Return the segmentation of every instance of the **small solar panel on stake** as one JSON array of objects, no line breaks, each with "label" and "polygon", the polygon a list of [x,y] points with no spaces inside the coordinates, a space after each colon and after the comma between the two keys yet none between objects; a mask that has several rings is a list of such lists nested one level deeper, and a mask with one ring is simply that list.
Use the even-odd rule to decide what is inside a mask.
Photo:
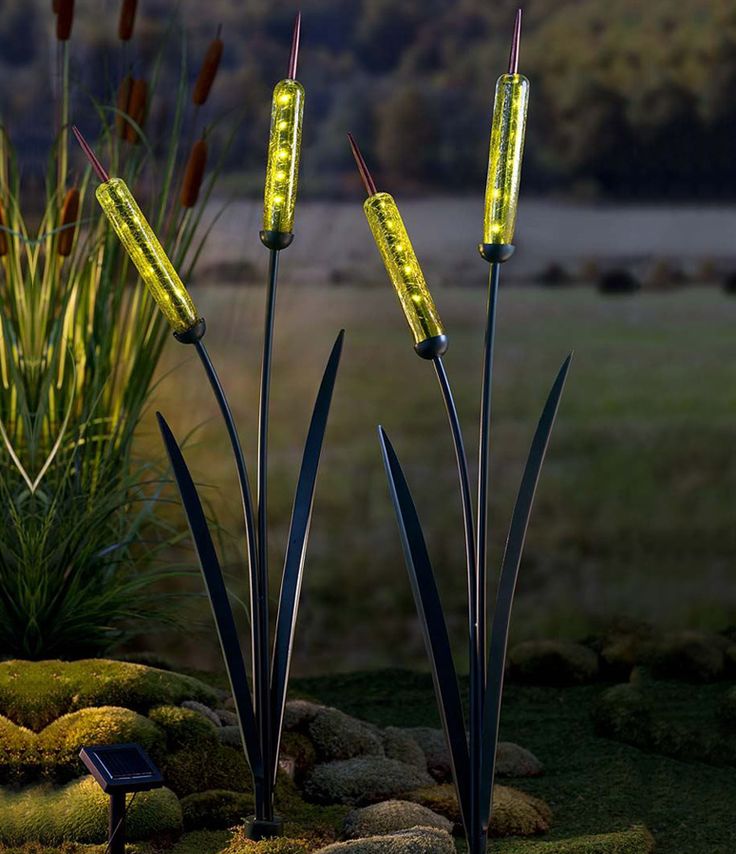
[{"label": "small solar panel on stake", "polygon": [[133,743],[84,747],[80,752],[81,760],[104,792],[110,796],[109,830],[107,853],[112,854],[125,854],[125,828],[126,794],[158,788],[164,784],[162,775],[140,745]]}]

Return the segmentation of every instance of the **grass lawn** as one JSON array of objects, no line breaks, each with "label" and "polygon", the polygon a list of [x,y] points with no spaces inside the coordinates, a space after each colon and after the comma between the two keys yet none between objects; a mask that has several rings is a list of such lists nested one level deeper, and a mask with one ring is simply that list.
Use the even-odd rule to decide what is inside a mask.
[{"label": "grass lawn", "polygon": [[[496,368],[491,505],[495,566],[505,533],[527,448],[548,387],[568,349],[576,353],[532,518],[512,624],[513,639],[557,635],[579,638],[610,615],[628,614],[665,626],[722,627],[736,621],[734,496],[736,480],[733,428],[736,411],[735,300],[707,287],[619,298],[603,298],[591,289],[510,286],[501,292]],[[272,414],[270,499],[272,574],[278,578],[301,448],[316,386],[337,329],[346,327],[347,337],[317,492],[294,665],[303,673],[385,666],[423,666],[424,655],[374,432],[380,421],[390,433],[413,488],[449,614],[462,614],[465,593],[460,516],[452,450],[432,367],[415,356],[395,296],[387,284],[364,288],[303,286],[290,281],[286,263],[278,304]],[[197,426],[186,455],[224,527],[237,535],[237,490],[223,430],[193,352],[172,341],[166,352],[153,405],[167,415],[180,439]],[[253,477],[262,287],[201,287],[195,296],[209,328],[207,340],[236,410]],[[451,339],[446,364],[455,387],[471,459],[476,453],[479,372],[485,296],[480,288],[436,288],[435,297]],[[183,662],[206,668],[217,666],[219,654],[205,609],[207,641],[174,642]],[[139,451],[161,454],[152,412],[143,421]],[[244,574],[235,563],[239,535],[229,540],[235,588]],[[462,619],[449,624],[459,650],[464,647]],[[176,502],[171,511],[184,520]]]},{"label": "grass lawn", "polygon": [[[545,776],[511,783],[546,800],[554,810],[554,825],[546,840],[621,830],[643,822],[656,838],[658,854],[730,854],[736,849],[736,828],[733,821],[733,806],[736,801],[736,776],[732,767],[719,768],[697,763],[684,763],[648,753],[596,736],[590,716],[592,702],[607,687],[601,685],[559,689],[506,686],[500,738],[517,742],[533,751],[546,766]],[[438,725],[430,676],[404,671],[380,671],[296,680],[293,687],[379,725]],[[668,716],[696,727],[711,727],[720,696],[731,686],[724,684],[699,687],[669,682],[660,687]],[[512,851],[516,843],[497,839],[489,849],[500,853]]]}]

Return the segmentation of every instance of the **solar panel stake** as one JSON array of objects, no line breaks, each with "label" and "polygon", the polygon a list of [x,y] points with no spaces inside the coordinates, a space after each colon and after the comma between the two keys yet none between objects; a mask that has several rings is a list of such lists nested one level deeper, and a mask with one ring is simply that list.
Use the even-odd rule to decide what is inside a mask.
[{"label": "solar panel stake", "polygon": [[107,854],[125,854],[125,834],[126,794],[163,787],[163,777],[140,745],[132,743],[84,747],[80,752],[80,758],[103,791],[110,796],[109,824]]},{"label": "solar panel stake", "polygon": [[125,854],[125,825],[126,803],[126,792],[116,790],[111,793],[110,800],[108,842],[107,850],[109,854]]}]

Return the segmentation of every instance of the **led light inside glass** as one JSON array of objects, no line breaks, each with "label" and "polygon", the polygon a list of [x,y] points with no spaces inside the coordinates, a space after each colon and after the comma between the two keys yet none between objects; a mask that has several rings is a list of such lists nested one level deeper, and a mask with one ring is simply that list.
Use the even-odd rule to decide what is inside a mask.
[{"label": "led light inside glass", "polygon": [[178,333],[187,332],[197,324],[199,317],[194,303],[126,184],[121,178],[112,178],[96,187],[96,196],[109,221],[155,301],[173,330]]},{"label": "led light inside glass", "polygon": [[295,207],[296,203],[304,102],[304,89],[298,81],[286,78],[276,85],[273,96],[266,179],[265,183],[263,228],[267,231],[289,233],[293,231]]},{"label": "led light inside glass", "polygon": [[485,200],[484,243],[493,244],[512,244],[516,220],[529,91],[529,80],[521,74],[504,74],[497,80],[492,124]]},{"label": "led light inside glass", "polygon": [[398,296],[416,345],[420,344],[428,339],[444,335],[444,329],[420,267],[395,201],[389,193],[379,192],[367,198],[364,203],[364,211],[388,274]]}]

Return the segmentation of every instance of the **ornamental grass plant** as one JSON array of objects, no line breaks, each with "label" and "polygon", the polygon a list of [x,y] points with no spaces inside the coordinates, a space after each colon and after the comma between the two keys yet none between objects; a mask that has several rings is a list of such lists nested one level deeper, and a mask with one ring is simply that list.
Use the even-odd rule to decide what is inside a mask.
[{"label": "ornamental grass plant", "polygon": [[[170,597],[152,594],[156,585],[182,568],[163,568],[162,552],[170,550],[182,533],[165,519],[162,468],[136,457],[132,440],[146,408],[168,329],[145,289],[136,286],[135,272],[90,192],[89,174],[75,152],[70,165],[70,105],[73,99],[99,120],[97,142],[118,175],[134,188],[177,268],[190,277],[208,230],[201,221],[229,141],[220,126],[207,129],[208,144],[219,151],[208,173],[203,166],[181,191],[190,144],[203,129],[202,100],[192,98],[185,40],[173,24],[150,68],[136,66],[108,82],[106,97],[97,99],[69,69],[73,43],[74,3],[59,3],[56,14],[58,95],[45,123],[56,130],[48,158],[43,199],[28,191],[22,155],[14,150],[6,125],[0,127],[0,655],[28,658],[95,656],[133,634],[171,622]],[[162,81],[162,56],[181,39],[179,79],[174,91]],[[124,4],[120,35],[120,57],[130,57],[130,39],[135,40],[131,4]],[[149,134],[147,118],[153,111],[163,135]]]}]

